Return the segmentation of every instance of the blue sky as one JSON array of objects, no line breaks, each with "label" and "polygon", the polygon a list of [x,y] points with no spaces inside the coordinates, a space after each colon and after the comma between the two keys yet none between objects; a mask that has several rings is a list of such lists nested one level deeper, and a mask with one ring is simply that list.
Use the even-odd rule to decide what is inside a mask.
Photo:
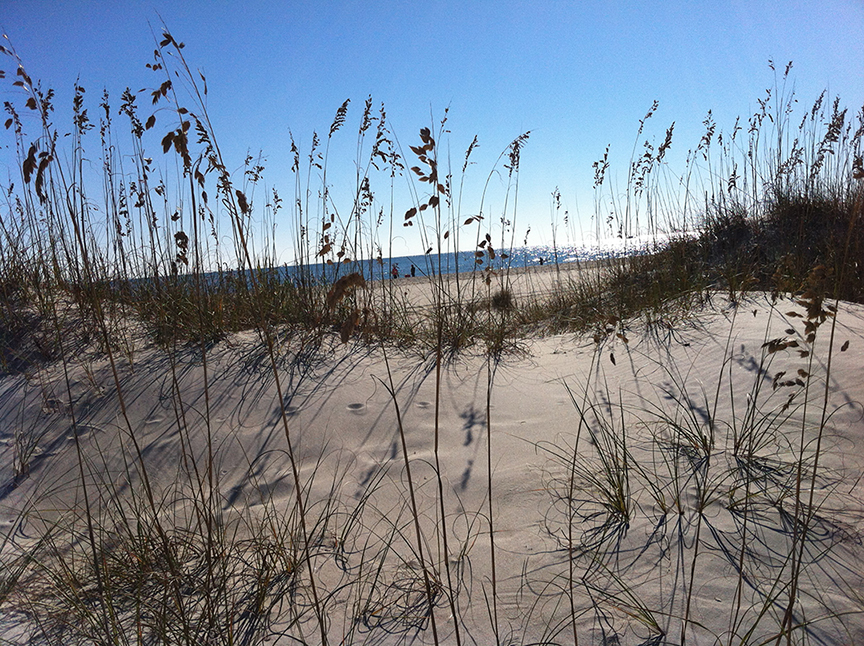
[{"label": "blue sky", "polygon": [[[791,79],[802,104],[811,103],[824,88],[856,112],[864,102],[864,2],[840,0],[816,2],[631,2],[489,1],[367,2],[319,0],[315,2],[137,1],[4,0],[0,23],[32,76],[58,91],[58,125],[68,122],[71,88],[77,76],[87,90],[92,113],[104,86],[118,104],[122,89],[153,87],[154,75],[146,69],[163,19],[177,39],[185,42],[188,61],[205,72],[209,86],[209,110],[224,153],[239,168],[247,151],[266,157],[267,182],[290,194],[288,129],[305,152],[315,130],[325,133],[339,104],[351,98],[348,125],[331,152],[334,192],[350,192],[354,166],[355,127],[366,96],[385,104],[394,131],[405,149],[418,141],[417,132],[450,106],[450,146],[454,159],[460,159],[475,134],[480,141],[473,180],[480,186],[500,153],[519,133],[532,131],[522,156],[517,230],[532,228],[529,244],[548,241],[551,193],[557,187],[578,228],[593,231],[592,163],[611,145],[612,172],[625,173],[640,120],[655,99],[661,104],[645,137],[660,140],[671,122],[676,122],[672,164],[697,143],[709,108],[720,128],[730,129],[737,115],[747,118],[775,79],[767,63],[772,58],[780,69],[793,60]],[[10,138],[0,138],[0,174],[7,176]],[[420,242],[405,238],[406,248],[416,252]],[[3,85],[3,101],[16,97]]]}]

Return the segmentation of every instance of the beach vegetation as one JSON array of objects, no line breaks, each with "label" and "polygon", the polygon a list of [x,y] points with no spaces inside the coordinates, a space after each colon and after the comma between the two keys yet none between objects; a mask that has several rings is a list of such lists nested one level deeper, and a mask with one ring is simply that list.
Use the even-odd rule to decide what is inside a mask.
[{"label": "beach vegetation", "polygon": [[[709,116],[682,169],[669,168],[674,126],[658,142],[635,145],[623,193],[610,195],[606,155],[595,164],[596,231],[624,240],[649,232],[650,247],[588,261],[549,264],[552,288],[534,291],[511,261],[516,237],[521,154],[530,133],[516,134],[483,180],[481,204],[462,202],[475,139],[456,165],[441,151],[449,115],[420,127],[406,154],[398,145],[384,108],[367,99],[359,110],[355,183],[348,203],[338,205],[330,181],[330,143],[354,118],[347,100],[303,153],[292,143],[292,196],[267,186],[261,159],[225,160],[207,112],[207,78],[188,61],[184,45],[165,29],[147,66],[154,73],[152,89],[89,101],[86,89],[76,85],[68,138],[57,124],[53,93],[33,78],[8,41],[3,48],[6,130],[18,162],[0,213],[0,385],[4,390],[0,499],[8,522],[0,530],[0,612],[15,622],[18,643],[122,644],[421,643],[764,644],[852,643],[862,637],[860,538],[849,475],[825,467],[827,455],[840,451],[834,424],[840,413],[832,390],[833,360],[851,347],[838,336],[843,307],[864,301],[864,117],[823,94],[800,116],[783,92],[790,66],[748,120],[723,133]],[[545,460],[531,493],[542,496],[542,546],[514,583],[503,520],[512,492],[500,492],[499,453],[513,427],[499,415],[495,395],[510,363],[530,354],[529,340],[555,334],[576,336],[587,349],[589,369],[559,381],[569,420],[547,438],[527,440]],[[298,391],[372,355],[384,363],[374,383],[388,395],[386,459],[368,464],[306,434]],[[447,371],[473,359],[480,397],[465,421],[466,444],[478,447],[459,483],[452,476],[451,434],[440,420]],[[681,365],[669,357],[706,312],[726,318],[719,366]],[[390,267],[394,237],[415,231],[425,251],[424,280],[410,282]],[[752,308],[769,312],[763,345],[746,356],[736,345],[735,326]],[[260,443],[238,441],[247,407],[270,405],[262,393],[274,395]],[[637,396],[615,388],[614,376],[637,364],[650,373]],[[276,222],[293,231],[292,267],[274,245]],[[442,257],[468,249],[474,260],[453,274],[442,271]],[[710,618],[697,616],[697,599],[731,592]],[[434,402],[421,401],[413,385],[432,375]],[[435,413],[429,426],[412,425],[411,406]],[[393,200],[395,182],[407,182],[410,204]],[[140,395],[156,383],[159,403],[149,410]],[[638,125],[637,143],[645,138],[656,104]],[[471,479],[484,482],[479,500],[464,492]],[[345,414],[361,420],[366,405],[358,400]],[[47,467],[68,455],[66,471]],[[407,357],[421,367],[399,372]]]}]

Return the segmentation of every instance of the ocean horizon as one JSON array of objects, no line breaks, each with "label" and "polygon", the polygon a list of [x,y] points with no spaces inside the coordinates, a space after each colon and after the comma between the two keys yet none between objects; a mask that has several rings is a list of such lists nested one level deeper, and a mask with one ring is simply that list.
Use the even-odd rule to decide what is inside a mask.
[{"label": "ocean horizon", "polygon": [[361,273],[366,280],[379,280],[397,277],[429,277],[439,274],[450,274],[484,269],[490,267],[495,271],[547,265],[564,264],[643,254],[655,250],[664,245],[668,237],[654,235],[606,240],[593,244],[535,245],[518,247],[505,251],[495,250],[494,257],[484,250],[435,253],[361,259],[338,263],[290,263],[274,268],[290,277],[328,278],[354,272]]}]

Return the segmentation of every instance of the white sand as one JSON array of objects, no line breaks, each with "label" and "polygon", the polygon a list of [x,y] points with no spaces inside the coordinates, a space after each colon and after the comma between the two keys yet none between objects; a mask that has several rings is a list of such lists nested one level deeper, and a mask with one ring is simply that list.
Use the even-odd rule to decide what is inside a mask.
[{"label": "white sand", "polygon": [[371,285],[375,297],[383,295],[388,299],[393,297],[404,302],[409,308],[422,312],[443,302],[482,303],[499,291],[506,288],[518,304],[533,300],[539,301],[572,284],[596,277],[599,271],[604,271],[598,261],[548,264],[542,266],[502,269],[489,272],[481,264],[471,271],[428,278],[421,276],[379,281]]},{"label": "white sand", "polygon": [[[801,308],[786,300],[774,307],[761,296],[735,311],[717,297],[716,308],[673,330],[627,331],[628,344],[613,336],[599,350],[592,342],[565,335],[527,341],[527,355],[506,357],[495,370],[490,411],[498,624],[502,643],[572,643],[574,620],[581,644],[679,644],[689,598],[688,644],[757,644],[776,635],[788,600],[788,557],[794,534],[795,472],[806,393],[805,454],[812,457],[821,417],[831,320],[818,330],[812,366],[791,347],[773,354],[762,373],[763,343],[803,324],[783,314]],[[405,606],[422,607],[424,594],[394,405],[381,348],[333,344],[312,359],[283,350],[279,371],[295,455],[309,486],[308,518],[329,517],[316,546],[314,576],[326,599],[330,643],[432,643],[431,627]],[[274,380],[266,355],[253,332],[220,343],[208,356],[209,402],[205,402],[201,359],[191,350],[180,355],[173,389],[169,359],[152,347],[119,367],[131,429],[143,449],[147,468],[160,490],[169,488],[183,468],[178,420],[183,418],[200,459],[204,457],[208,405],[226,521],[261,516],[266,508],[289,512],[295,500]],[[486,360],[466,356],[442,369],[439,438],[446,518],[441,520],[434,469],[435,362],[389,349],[388,358],[407,441],[425,541],[424,558],[447,588],[445,562],[450,564],[463,644],[494,644],[487,491]],[[864,391],[864,308],[841,303],[834,342],[825,427],[814,496],[820,505],[810,523],[794,618],[793,643],[864,644],[864,425],[861,402]],[[0,378],[0,440],[0,523],[11,529],[27,505],[37,504],[49,519],[81,506],[77,461],[61,365],[30,374]],[[125,485],[122,455],[131,451],[110,369],[104,357],[79,356],[70,367],[73,406],[95,480]],[[602,446],[604,425],[616,439],[625,438],[629,521],[618,523],[603,505],[605,482],[597,453],[571,399],[572,393]],[[28,477],[13,486],[14,434],[39,435]],[[25,644],[29,634],[21,599],[7,601],[6,638]],[[455,644],[454,619],[443,595],[434,610],[441,643]],[[40,524],[30,519],[13,532],[3,551],[32,545]],[[734,441],[750,425],[757,441],[750,461],[735,461]],[[794,379],[798,369],[811,371],[807,392],[799,386],[771,387],[774,374],[786,370],[780,381]],[[709,457],[674,428],[710,436],[713,419],[714,445]],[[302,631],[311,644],[320,641],[311,611]],[[696,483],[705,484],[704,514],[697,514]],[[580,437],[575,479],[570,477],[576,435]],[[798,393],[786,413],[779,410],[792,392]],[[442,527],[447,529],[449,555],[441,547]],[[805,479],[802,500],[808,501],[810,479]],[[273,643],[296,643],[275,634]],[[566,503],[572,482],[574,504]]]}]

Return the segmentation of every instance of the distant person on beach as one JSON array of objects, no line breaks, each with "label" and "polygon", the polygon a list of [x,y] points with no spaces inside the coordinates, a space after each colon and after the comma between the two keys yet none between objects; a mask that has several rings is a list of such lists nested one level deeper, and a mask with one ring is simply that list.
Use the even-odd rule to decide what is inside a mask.
[{"label": "distant person on beach", "polygon": [[394,264],[391,271],[391,275],[393,279],[397,279],[399,275],[398,264]]},{"label": "distant person on beach", "polygon": [[410,271],[411,277],[415,277],[416,275],[416,269],[414,265],[412,264],[410,268]]},{"label": "distant person on beach", "polygon": [[544,258],[540,257],[542,258],[539,258],[539,265],[542,266],[543,266],[544,262]]}]

